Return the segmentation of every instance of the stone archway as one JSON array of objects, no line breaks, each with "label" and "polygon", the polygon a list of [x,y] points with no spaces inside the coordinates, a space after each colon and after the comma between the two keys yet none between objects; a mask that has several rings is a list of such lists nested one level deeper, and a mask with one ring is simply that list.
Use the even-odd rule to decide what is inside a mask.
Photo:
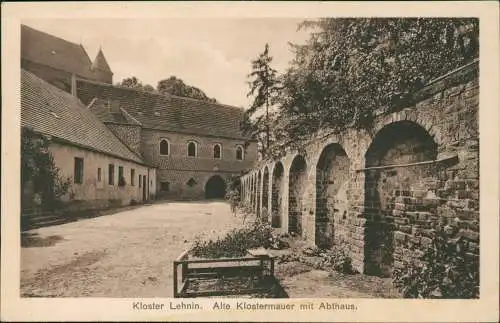
[{"label": "stone archway", "polygon": [[208,199],[222,199],[225,197],[226,189],[226,183],[222,177],[218,175],[213,175],[215,176],[210,177],[207,182],[205,186],[205,198]]},{"label": "stone archway", "polygon": [[255,210],[256,206],[256,197],[257,193],[256,184],[256,175],[254,174],[252,178],[252,202],[251,207],[252,205],[252,210]]},{"label": "stone archway", "polygon": [[[267,166],[264,167],[263,175],[262,196],[262,214],[264,218],[265,221],[269,221],[269,214],[270,210],[269,205],[269,171]],[[264,208],[266,212],[264,214]]]},{"label": "stone archway", "polygon": [[[410,121],[401,121],[384,126],[376,135],[365,155],[365,191],[364,208],[366,223],[364,248],[365,258],[365,273],[384,276],[391,276],[395,263],[413,252],[405,239],[398,238],[412,233],[413,211],[420,211],[417,200],[427,193],[421,185],[424,179],[437,176],[434,164],[414,164],[419,162],[435,160],[437,156],[437,145],[427,131],[419,125]],[[383,167],[390,165],[394,167]]]},{"label": "stone archway", "polygon": [[347,221],[348,211],[348,196],[349,174],[350,162],[348,157],[341,145],[334,143],[326,146],[321,153],[316,168],[316,204],[315,227],[315,244],[320,247],[325,248],[329,248],[334,244],[338,244],[348,240],[348,225]]},{"label": "stone archway", "polygon": [[275,165],[272,176],[271,204],[271,223],[272,227],[279,228],[281,227],[282,220],[281,213],[281,207],[283,190],[283,186],[282,182],[284,173],[284,168],[282,163],[278,161]]},{"label": "stone archway", "polygon": [[250,175],[249,178],[249,206],[252,207],[253,207],[253,202],[254,190],[253,179],[253,175]]},{"label": "stone archway", "polygon": [[289,175],[289,193],[288,210],[289,224],[288,231],[291,233],[295,233],[301,236],[302,234],[302,209],[304,189],[307,175],[306,172],[306,162],[304,157],[298,154],[293,160],[291,165]]}]

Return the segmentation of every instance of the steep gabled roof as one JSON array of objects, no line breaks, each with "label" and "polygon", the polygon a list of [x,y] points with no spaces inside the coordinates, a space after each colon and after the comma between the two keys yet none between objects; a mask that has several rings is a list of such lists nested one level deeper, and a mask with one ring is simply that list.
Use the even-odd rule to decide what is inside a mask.
[{"label": "steep gabled roof", "polygon": [[[92,62],[87,53],[81,44],[77,44],[32,28],[25,25],[21,25],[21,58],[32,62],[48,66],[57,69],[72,73],[84,78],[95,79],[92,69]],[[96,58],[100,59],[96,64],[107,69],[109,71],[109,67],[101,50]]]},{"label": "steep gabled roof", "polygon": [[111,70],[107,62],[101,49],[99,49],[98,53],[96,56],[92,65],[92,69],[97,69],[102,71],[111,72]]},{"label": "steep gabled roof", "polygon": [[76,98],[44,81],[33,74],[21,69],[21,125],[32,129],[37,132],[54,137],[73,144],[109,155],[143,164],[143,160],[122,143],[103,123]]},{"label": "steep gabled roof", "polygon": [[[205,135],[238,139],[247,139],[240,130],[240,123],[243,117],[243,109],[235,107],[193,99],[147,92],[108,84],[78,79],[77,84],[77,95],[84,104],[88,104],[94,100],[94,102],[90,108],[100,119],[106,122],[119,122],[117,117],[118,107],[125,111],[128,116],[132,117],[146,128],[180,132],[201,135]],[[116,107],[110,110],[110,105]]]}]

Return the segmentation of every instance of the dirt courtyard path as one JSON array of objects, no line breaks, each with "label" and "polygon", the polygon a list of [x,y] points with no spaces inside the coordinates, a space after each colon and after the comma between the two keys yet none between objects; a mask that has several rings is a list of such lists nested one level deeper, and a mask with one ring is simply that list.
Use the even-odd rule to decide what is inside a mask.
[{"label": "dirt courtyard path", "polygon": [[32,230],[28,232],[35,243],[44,242],[46,246],[26,247],[21,248],[21,296],[65,297],[172,297],[172,283],[173,261],[181,252],[187,248],[197,235],[205,237],[216,237],[242,224],[242,218],[233,216],[227,203],[220,201],[213,202],[181,202],[149,205],[123,212],[61,225]]}]

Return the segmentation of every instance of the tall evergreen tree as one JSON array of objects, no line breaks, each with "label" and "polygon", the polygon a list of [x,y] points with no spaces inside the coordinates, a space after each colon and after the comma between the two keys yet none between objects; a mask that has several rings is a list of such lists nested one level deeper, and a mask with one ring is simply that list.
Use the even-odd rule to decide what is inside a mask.
[{"label": "tall evergreen tree", "polygon": [[269,45],[266,43],[264,50],[256,59],[251,62],[252,66],[252,70],[248,77],[250,79],[248,83],[250,90],[247,95],[248,97],[253,96],[253,101],[246,113],[246,122],[244,126],[244,130],[250,133],[254,137],[258,137],[261,139],[263,132],[266,138],[262,144],[262,154],[267,154],[270,144],[270,124],[269,109],[275,102],[276,97],[279,90],[279,80],[277,72],[271,65],[273,58],[269,54]]}]

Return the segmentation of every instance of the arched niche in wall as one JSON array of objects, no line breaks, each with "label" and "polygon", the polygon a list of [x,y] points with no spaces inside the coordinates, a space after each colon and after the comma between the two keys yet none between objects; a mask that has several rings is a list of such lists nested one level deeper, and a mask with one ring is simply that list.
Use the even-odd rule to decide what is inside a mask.
[{"label": "arched niche in wall", "polygon": [[316,171],[316,204],[315,227],[315,244],[320,247],[328,248],[337,243],[345,242],[348,238],[347,216],[348,210],[348,197],[349,173],[350,161],[345,151],[340,144],[334,143],[326,146],[322,151],[318,160]]},{"label": "arched niche in wall", "polygon": [[436,160],[437,156],[437,145],[431,136],[422,126],[410,121],[401,121],[385,125],[375,136],[365,155],[364,215],[367,220],[365,231],[365,273],[384,276],[391,276],[395,258],[395,252],[402,252],[409,247],[403,242],[399,242],[394,239],[395,231],[400,231],[404,234],[410,234],[412,228],[409,214],[414,211],[422,210],[418,200],[426,193],[425,182],[429,179],[436,178],[436,165],[432,163],[420,163]]},{"label": "arched niche in wall", "polygon": [[282,163],[278,161],[275,165],[272,176],[271,202],[271,225],[278,228],[281,227],[282,220],[281,207],[283,190],[282,179],[283,181],[284,168]]},{"label": "arched niche in wall", "polygon": [[295,233],[302,236],[302,218],[303,198],[306,176],[306,169],[307,167],[305,158],[300,155],[296,155],[292,162],[289,173],[289,195],[288,208],[289,226],[288,231],[291,233]]}]

